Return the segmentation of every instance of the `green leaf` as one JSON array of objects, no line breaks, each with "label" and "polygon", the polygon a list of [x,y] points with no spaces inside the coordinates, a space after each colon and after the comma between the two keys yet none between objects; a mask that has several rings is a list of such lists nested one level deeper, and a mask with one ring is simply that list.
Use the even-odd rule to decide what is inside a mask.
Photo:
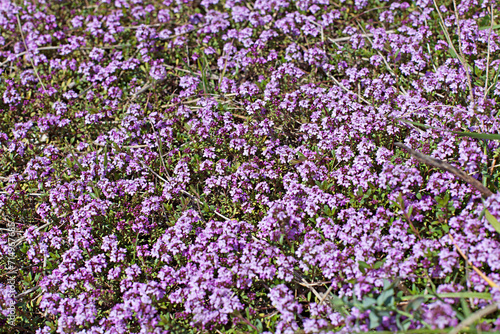
[{"label": "green leaf", "polygon": [[385,263],[385,259],[382,261],[378,261],[373,265],[373,269],[376,269],[374,270],[381,268],[384,263]]},{"label": "green leaf", "polygon": [[282,245],[283,245],[284,237],[286,235],[282,234],[280,235],[279,244]]},{"label": "green leaf", "polygon": [[[425,300],[425,298],[423,297],[417,297],[417,298],[410,300],[406,307],[406,311],[408,312],[413,311],[418,309]],[[402,300],[404,298],[403,296]]]},{"label": "green leaf", "polygon": [[362,303],[363,307],[367,308],[375,304],[376,302],[377,301],[373,298],[367,297],[365,298],[364,298]]},{"label": "green leaf", "polygon": [[371,268],[366,262],[362,261],[358,261],[359,269],[362,273],[363,274],[367,273],[366,272],[366,269],[370,269]]},{"label": "green leaf", "polygon": [[378,315],[374,312],[373,311],[369,313],[370,327],[370,329],[373,329],[379,326],[380,324],[380,320],[381,320]]},{"label": "green leaf", "polygon": [[393,301],[394,290],[393,289],[389,289],[389,290],[384,291],[379,295],[377,299],[377,303],[379,306],[386,305],[386,306],[392,303]]},{"label": "green leaf", "polygon": [[404,320],[406,321],[401,322],[401,314],[398,314],[396,318],[396,324],[400,330],[407,331],[411,324],[411,320],[409,319]]},{"label": "green leaf", "polygon": [[499,234],[500,234],[500,224],[496,218],[495,218],[486,208],[485,213],[486,218]]}]

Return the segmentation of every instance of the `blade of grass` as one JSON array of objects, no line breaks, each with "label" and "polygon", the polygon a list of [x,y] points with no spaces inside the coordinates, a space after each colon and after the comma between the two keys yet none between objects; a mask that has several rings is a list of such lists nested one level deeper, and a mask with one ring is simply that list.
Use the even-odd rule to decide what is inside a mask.
[{"label": "blade of grass", "polygon": [[494,140],[500,140],[500,135],[496,134],[475,133],[473,132],[460,132],[452,131],[452,133],[454,133],[458,135],[460,137],[468,137],[481,139]]},{"label": "blade of grass", "polygon": [[461,38],[460,22],[459,18],[458,13],[456,2],[457,1],[453,0],[454,9],[456,20],[458,36],[457,37],[459,45],[459,47],[460,61],[461,61],[467,76],[467,80],[469,87],[471,99],[471,103],[474,103],[474,93],[472,89],[472,80],[469,73],[468,69],[472,68],[467,64],[465,56],[463,52]]},{"label": "blade of grass", "polygon": [[198,68],[201,74],[202,80],[203,89],[205,94],[208,93],[207,88],[206,82],[206,78],[202,67],[201,62],[200,60],[197,61],[198,67]]},{"label": "blade of grass", "polygon": [[499,233],[500,235],[500,222],[490,213],[488,209],[487,210],[486,208],[485,213],[486,218],[490,224],[494,227],[498,234]]},{"label": "blade of grass", "polygon": [[419,126],[427,129],[430,128],[438,130],[450,132],[455,134],[460,137],[468,137],[480,139],[493,140],[500,140],[500,135],[498,134],[493,134],[477,133],[473,132],[455,131],[451,131],[427,125],[422,123],[406,120],[405,120],[398,118],[397,120],[417,126]]},{"label": "blade of grass", "polygon": [[108,146],[107,144],[104,148],[104,160],[103,164],[104,174],[106,174],[108,161],[108,153],[107,155],[108,150]]},{"label": "blade of grass", "polygon": [[479,30],[483,30],[490,29],[495,30],[500,28],[500,24],[496,25],[494,25],[479,27]]},{"label": "blade of grass", "polygon": [[[493,83],[489,86],[485,93],[485,95],[486,97],[491,89],[492,88],[497,84],[500,71],[498,70],[496,70],[495,78]],[[497,116],[495,117],[498,117],[498,113]]]},{"label": "blade of grass", "polygon": [[483,99],[484,101],[486,98],[486,94],[488,86],[489,74],[490,54],[491,33],[493,29],[493,4],[491,4],[489,9],[490,11],[490,30],[488,35],[487,52],[486,74],[486,75],[484,88],[485,92]]},{"label": "blade of grass", "polygon": [[[207,68],[208,69],[209,75],[208,77],[207,75],[207,79],[216,77],[212,72],[212,71],[210,68],[209,63],[207,59],[205,54],[203,52],[204,66],[204,70],[205,72]],[[215,89],[209,86],[210,90],[209,93],[211,94],[215,94]],[[215,80],[217,79],[212,79]]]},{"label": "blade of grass", "polygon": [[419,298],[419,297],[427,299],[436,298],[474,298],[490,300],[491,298],[491,294],[489,293],[467,292],[458,292],[456,293],[444,293],[435,295],[431,294],[424,295],[420,295],[404,296],[400,298],[403,300],[410,300],[415,298]]},{"label": "blade of grass", "polygon": [[459,56],[459,54],[463,56],[461,49],[460,31],[458,14],[456,11],[456,4],[453,0],[455,7],[456,17],[459,37],[458,38],[459,42],[460,52],[461,53],[457,52],[453,44],[450,36],[447,30],[440,10],[437,5],[436,0],[433,0],[434,5],[440,19],[439,23],[446,38],[450,46],[455,54],[462,65],[466,74],[467,78],[467,83],[469,87],[469,92],[472,104],[474,101],[474,97],[472,88],[472,84],[469,71],[470,68],[463,58]]},{"label": "blade of grass", "polygon": [[457,334],[462,331],[467,327],[486,316],[498,310],[498,308],[500,305],[499,303],[496,303],[489,305],[482,309],[472,314],[464,320],[457,326],[448,333],[450,334]]}]

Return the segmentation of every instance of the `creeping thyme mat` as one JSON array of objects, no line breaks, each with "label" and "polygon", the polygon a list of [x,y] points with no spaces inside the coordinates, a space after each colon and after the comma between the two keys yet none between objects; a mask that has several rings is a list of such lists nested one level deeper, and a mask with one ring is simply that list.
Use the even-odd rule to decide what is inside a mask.
[{"label": "creeping thyme mat", "polygon": [[0,0],[0,324],[2,333],[347,333],[368,331],[418,333],[485,333],[500,330],[500,183],[500,81],[500,3],[494,0],[392,1],[366,0],[83,0]]}]

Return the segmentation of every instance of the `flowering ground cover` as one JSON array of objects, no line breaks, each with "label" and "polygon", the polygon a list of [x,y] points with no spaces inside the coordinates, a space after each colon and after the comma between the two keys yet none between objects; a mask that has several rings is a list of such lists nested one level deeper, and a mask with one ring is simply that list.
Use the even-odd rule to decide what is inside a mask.
[{"label": "flowering ground cover", "polygon": [[93,1],[0,0],[0,301],[2,333],[309,333],[332,332],[482,333],[500,330],[500,192],[499,98],[500,3],[492,0],[397,1],[367,0],[113,0]]}]

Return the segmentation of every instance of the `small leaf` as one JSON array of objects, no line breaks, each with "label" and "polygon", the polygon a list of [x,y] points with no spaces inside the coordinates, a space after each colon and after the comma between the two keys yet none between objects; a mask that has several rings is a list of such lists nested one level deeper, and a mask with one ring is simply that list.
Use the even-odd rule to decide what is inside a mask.
[{"label": "small leaf", "polygon": [[370,269],[371,268],[366,262],[362,261],[358,261],[359,269],[364,275],[366,273],[366,269]]},{"label": "small leaf", "polygon": [[389,289],[389,290],[384,291],[378,296],[377,300],[377,304],[380,306],[385,305],[389,305],[393,300],[394,291],[393,289]]},{"label": "small leaf", "polygon": [[388,290],[392,285],[391,281],[390,281],[386,279],[384,279],[383,284],[383,288],[384,290]]},{"label": "small leaf", "polygon": [[282,234],[280,235],[279,244],[282,245],[283,245],[284,236],[286,235]]},{"label": "small leaf", "polygon": [[383,261],[378,261],[373,265],[373,269],[377,269],[381,268],[385,261],[385,260]]},{"label": "small leaf", "polygon": [[418,309],[425,300],[425,298],[423,297],[417,297],[417,298],[410,300],[406,307],[406,311],[413,311]]},{"label": "small leaf", "polygon": [[376,302],[377,301],[373,298],[367,297],[365,298],[364,298],[362,303],[363,307],[367,308],[375,304]]}]

